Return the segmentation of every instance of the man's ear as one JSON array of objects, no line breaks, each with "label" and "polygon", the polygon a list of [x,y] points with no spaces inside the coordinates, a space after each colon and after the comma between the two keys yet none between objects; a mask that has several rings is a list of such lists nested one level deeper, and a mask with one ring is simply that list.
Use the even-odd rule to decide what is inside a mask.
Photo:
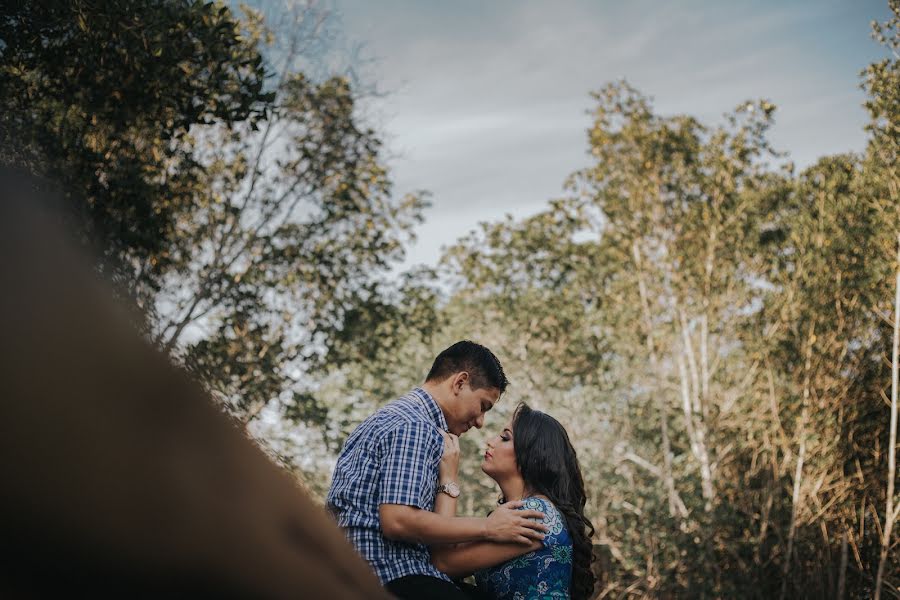
[{"label": "man's ear", "polygon": [[452,390],[454,394],[459,394],[463,386],[464,385],[469,383],[469,375],[467,371],[463,371],[456,374],[453,379],[451,386]]}]

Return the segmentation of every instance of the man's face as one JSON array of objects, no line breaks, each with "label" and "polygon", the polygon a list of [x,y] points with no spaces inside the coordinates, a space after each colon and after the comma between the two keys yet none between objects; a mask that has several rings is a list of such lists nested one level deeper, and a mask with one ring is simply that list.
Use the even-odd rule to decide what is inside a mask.
[{"label": "man's face", "polygon": [[451,433],[461,435],[473,427],[480,428],[484,425],[485,413],[491,409],[501,396],[498,388],[484,388],[472,390],[467,380],[454,388],[454,409],[448,419],[448,427]]}]

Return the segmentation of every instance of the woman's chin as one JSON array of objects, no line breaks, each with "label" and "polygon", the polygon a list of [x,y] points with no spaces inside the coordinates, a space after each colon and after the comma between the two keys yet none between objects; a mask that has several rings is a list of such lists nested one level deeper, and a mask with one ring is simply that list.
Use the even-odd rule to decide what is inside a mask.
[{"label": "woman's chin", "polygon": [[487,460],[482,463],[481,469],[486,475],[496,482],[498,477],[495,477],[495,471],[493,467],[488,462]]}]

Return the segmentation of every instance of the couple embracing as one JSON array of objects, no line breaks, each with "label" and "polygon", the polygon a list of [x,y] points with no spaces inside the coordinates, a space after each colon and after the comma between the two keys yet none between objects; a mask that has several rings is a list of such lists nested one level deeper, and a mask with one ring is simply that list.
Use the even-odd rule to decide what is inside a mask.
[{"label": "couple embracing", "polygon": [[[592,525],[583,513],[586,499],[580,467],[565,429],[551,416],[520,403],[510,422],[495,427],[500,432],[489,440],[481,469],[500,485],[502,503],[486,517],[456,517],[456,504],[461,492],[457,482],[459,451],[458,436],[485,424],[485,416],[499,400],[508,383],[501,364],[491,351],[475,342],[461,341],[440,352],[422,386],[384,406],[360,425],[347,440],[338,459],[326,502],[328,508],[362,557],[367,560],[385,587],[398,598],[435,600],[476,598],[493,599],[570,598],[580,600],[590,597],[595,581],[590,569]],[[474,574],[475,587],[460,581]]]}]

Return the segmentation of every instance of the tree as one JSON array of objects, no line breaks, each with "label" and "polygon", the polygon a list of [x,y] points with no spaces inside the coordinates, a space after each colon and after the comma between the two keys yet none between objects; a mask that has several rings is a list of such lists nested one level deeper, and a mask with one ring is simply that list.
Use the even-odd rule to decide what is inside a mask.
[{"label": "tree", "polygon": [[[399,199],[392,196],[388,172],[381,162],[380,143],[374,131],[359,121],[353,92],[346,79],[335,77],[316,83],[299,71],[307,35],[317,35],[303,26],[305,20],[318,17],[311,9],[295,12],[280,32],[266,36],[281,46],[269,54],[277,80],[265,120],[255,132],[253,124],[209,130],[198,141],[198,157],[207,178],[189,219],[180,220],[171,252],[172,265],[155,306],[166,315],[153,330],[158,344],[176,353],[214,389],[246,424],[275,399],[282,399],[296,415],[315,414],[315,406],[295,406],[311,400],[301,384],[306,367],[341,360],[333,347],[362,307],[382,304],[383,279],[392,263],[403,258],[403,245],[420,219],[425,200],[414,194]],[[199,341],[189,337],[190,330],[202,331]]]},{"label": "tree", "polygon": [[265,114],[264,69],[254,36],[242,34],[240,21],[224,5],[186,0],[147,3],[134,0],[100,4],[77,0],[69,3],[23,2],[6,4],[0,23],[0,133],[3,137],[1,159],[57,180],[64,190],[75,224],[84,239],[99,249],[107,261],[105,266],[130,294],[145,302],[155,293],[169,264],[167,246],[175,233],[176,222],[189,212],[202,179],[187,134],[192,127],[218,123],[255,122]]},{"label": "tree", "polygon": [[[872,195],[873,208],[885,220],[879,237],[883,261],[890,264],[888,257],[895,238],[900,242],[900,174],[897,169],[900,164],[900,1],[888,0],[893,16],[885,23],[873,23],[873,37],[890,51],[891,56],[869,66],[864,72],[864,87],[870,96],[866,106],[872,118],[868,127],[871,137],[867,152],[865,170],[867,188]],[[884,511],[877,573],[875,577],[874,596],[880,598],[886,575],[892,572],[890,564],[896,565],[896,556],[889,556],[894,544],[891,538],[894,525],[898,515],[894,507],[900,503],[895,497],[897,406],[897,319],[898,303],[894,300],[894,314],[890,412]],[[878,303],[882,314],[887,314],[885,299],[890,297],[884,293]],[[886,342],[890,334],[883,322],[879,339]],[[900,269],[900,254],[898,256],[891,272]],[[895,293],[900,293],[900,279],[895,284]],[[889,291],[882,286],[882,293]]]},{"label": "tree", "polygon": [[[760,471],[761,481],[773,477],[763,496],[770,515],[782,512],[788,516],[786,533],[772,549],[781,553],[781,596],[823,585],[824,578],[817,573],[825,563],[830,576],[831,548],[837,549],[848,522],[855,521],[854,508],[863,497],[861,490],[841,465],[866,463],[864,440],[872,428],[859,416],[869,413],[873,397],[859,389],[870,368],[872,320],[865,299],[872,289],[880,260],[871,245],[881,224],[860,192],[860,162],[854,155],[824,157],[789,184],[773,205],[759,254],[761,261],[760,277],[772,287],[744,340],[763,368],[756,393],[761,404],[767,401],[771,411],[768,424],[760,420],[758,427],[764,438],[762,465],[771,465]],[[821,542],[813,542],[817,533],[830,531]],[[759,330],[771,332],[764,337],[758,335]],[[789,498],[777,489],[790,490]]]},{"label": "tree", "polygon": [[259,12],[247,9],[241,20],[222,4],[172,1],[159,4],[102,6],[77,2],[64,8],[39,5],[18,8],[2,26],[6,130],[18,132],[32,144],[11,158],[64,182],[70,204],[81,216],[76,224],[84,239],[98,239],[115,276],[146,313],[146,334],[162,349],[197,375],[243,423],[249,423],[277,398],[299,415],[316,415],[302,380],[306,369],[342,359],[329,350],[362,307],[386,304],[380,293],[390,293],[385,278],[392,264],[399,259],[425,204],[421,194],[394,197],[377,133],[358,115],[358,95],[346,77],[319,68],[336,25],[328,11],[306,2],[284,4],[272,18],[278,29],[269,29]]}]

